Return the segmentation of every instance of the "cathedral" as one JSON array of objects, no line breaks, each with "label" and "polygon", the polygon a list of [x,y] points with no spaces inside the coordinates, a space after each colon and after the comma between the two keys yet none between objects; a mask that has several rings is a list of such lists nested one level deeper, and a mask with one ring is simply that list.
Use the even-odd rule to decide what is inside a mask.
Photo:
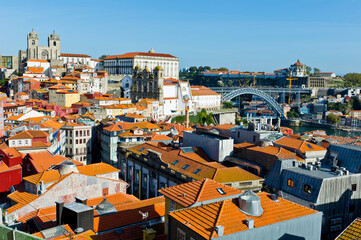
[{"label": "cathedral", "polygon": [[34,30],[31,31],[33,32],[28,33],[27,40],[27,48],[24,52],[24,50],[20,50],[19,53],[19,59],[20,63],[24,62],[30,59],[54,60],[59,60],[60,58],[60,49],[61,43],[60,36],[55,33],[55,31],[51,34],[48,37],[48,46],[39,46],[39,38],[38,33],[34,32]]}]

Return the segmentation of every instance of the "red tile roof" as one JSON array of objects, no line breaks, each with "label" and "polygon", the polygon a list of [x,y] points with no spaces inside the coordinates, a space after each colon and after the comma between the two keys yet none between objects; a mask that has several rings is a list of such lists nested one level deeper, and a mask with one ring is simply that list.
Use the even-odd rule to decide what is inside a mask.
[{"label": "red tile roof", "polygon": [[81,57],[90,58],[90,56],[85,54],[76,54],[66,53],[62,53],[61,52],[60,57]]},{"label": "red tile roof", "polygon": [[[218,225],[224,226],[224,235],[226,235],[249,230],[245,221],[251,217],[240,211],[238,204],[238,198],[235,198],[191,208],[184,209],[171,212],[169,216],[173,218],[188,228],[206,239],[212,239],[218,237],[218,235],[214,227]],[[254,227],[257,228],[309,215],[316,213],[318,212],[284,199],[280,198],[275,202],[270,198],[270,194],[262,192],[262,193],[257,194],[261,199],[261,204],[264,210],[263,214],[258,217],[252,216],[254,223]]]},{"label": "red tile roof", "polygon": [[139,52],[130,52],[132,53],[128,53],[120,55],[112,55],[105,58],[104,60],[116,59],[118,58],[122,59],[133,58],[136,56],[141,56],[158,57],[172,58],[176,58],[175,56],[168,54],[161,53],[157,53]]},{"label": "red tile roof", "polygon": [[[227,186],[223,184],[207,178],[206,179],[187,183],[181,184],[174,186],[158,190],[162,194],[166,197],[178,203],[184,207],[189,207],[196,203],[209,200],[216,199],[229,196],[238,195],[243,192],[243,191]],[[226,194],[222,195],[216,188],[221,188]]]}]

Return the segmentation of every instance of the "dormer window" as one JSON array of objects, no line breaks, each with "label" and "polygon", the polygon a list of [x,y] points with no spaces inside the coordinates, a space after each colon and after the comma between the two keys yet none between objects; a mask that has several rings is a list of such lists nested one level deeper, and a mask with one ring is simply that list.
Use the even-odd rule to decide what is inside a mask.
[{"label": "dormer window", "polygon": [[303,187],[303,191],[306,193],[311,194],[311,186],[307,184],[304,184]]}]

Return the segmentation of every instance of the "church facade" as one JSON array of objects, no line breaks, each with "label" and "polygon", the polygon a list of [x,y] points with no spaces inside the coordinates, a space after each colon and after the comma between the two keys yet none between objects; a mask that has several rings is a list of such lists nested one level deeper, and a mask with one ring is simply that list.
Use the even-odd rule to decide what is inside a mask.
[{"label": "church facade", "polygon": [[39,46],[39,37],[38,33],[34,32],[34,30],[31,31],[33,32],[28,33],[27,38],[27,49],[25,50],[20,50],[19,53],[19,62],[21,63],[25,62],[30,59],[35,59],[35,60],[39,59],[46,60],[59,60],[60,58],[60,54],[61,44],[60,35],[57,35],[54,30],[54,32],[48,36],[48,46]]}]

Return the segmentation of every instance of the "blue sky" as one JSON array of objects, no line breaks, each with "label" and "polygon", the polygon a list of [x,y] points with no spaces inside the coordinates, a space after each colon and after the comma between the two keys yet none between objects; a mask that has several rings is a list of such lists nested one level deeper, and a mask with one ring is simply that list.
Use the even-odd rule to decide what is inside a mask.
[{"label": "blue sky", "polygon": [[47,1],[28,0],[6,1],[0,0],[0,20],[1,24],[0,55],[17,55],[19,49],[26,49],[26,34],[33,28],[40,34],[40,44],[46,45],[47,36],[55,29],[62,39],[62,53],[84,53],[96,58],[103,54],[119,54],[135,51],[147,51],[153,47],[156,52],[169,53],[179,57],[181,67],[205,65],[216,67],[224,66],[237,71],[238,65],[242,71],[263,71],[270,72],[275,69],[288,66],[299,58],[306,65],[319,68],[323,71],[333,71],[339,74],[351,72],[361,72],[361,1],[357,0],[272,0],[226,0],[222,1],[184,0],[180,1],[120,0],[108,1],[77,0]]}]

